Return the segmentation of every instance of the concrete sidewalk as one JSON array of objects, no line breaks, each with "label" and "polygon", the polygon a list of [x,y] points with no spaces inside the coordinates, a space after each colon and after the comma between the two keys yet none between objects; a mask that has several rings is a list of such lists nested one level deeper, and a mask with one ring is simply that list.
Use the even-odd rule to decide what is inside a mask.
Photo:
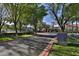
[{"label": "concrete sidewalk", "polygon": [[43,37],[39,37],[35,36],[34,37],[21,39],[21,38],[17,40],[9,42],[3,43],[5,44],[0,44],[0,56],[36,56],[40,54],[47,45],[48,43],[51,39]]}]

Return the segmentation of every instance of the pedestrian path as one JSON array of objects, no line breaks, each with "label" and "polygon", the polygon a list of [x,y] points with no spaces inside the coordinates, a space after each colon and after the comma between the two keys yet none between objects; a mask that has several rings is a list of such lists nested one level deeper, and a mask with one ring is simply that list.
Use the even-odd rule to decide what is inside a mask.
[{"label": "pedestrian path", "polygon": [[43,37],[39,37],[35,36],[34,37],[28,38],[22,38],[24,39],[21,38],[17,40],[9,42],[3,43],[5,44],[0,44],[0,56],[35,56],[40,54],[47,45],[49,41],[50,43],[51,39]]}]

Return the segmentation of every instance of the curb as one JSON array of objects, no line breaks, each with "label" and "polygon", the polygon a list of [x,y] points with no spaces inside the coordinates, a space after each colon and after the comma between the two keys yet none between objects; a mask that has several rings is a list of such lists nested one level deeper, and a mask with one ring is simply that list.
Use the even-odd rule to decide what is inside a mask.
[{"label": "curb", "polygon": [[39,56],[48,56],[50,51],[51,51],[53,43],[54,43],[54,41],[50,41],[46,48],[45,48]]}]

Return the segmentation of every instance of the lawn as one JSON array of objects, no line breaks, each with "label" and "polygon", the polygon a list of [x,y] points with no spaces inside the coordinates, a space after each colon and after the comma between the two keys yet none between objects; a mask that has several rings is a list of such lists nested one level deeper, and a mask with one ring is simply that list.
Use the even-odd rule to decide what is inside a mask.
[{"label": "lawn", "polygon": [[6,37],[0,37],[0,41],[4,41],[15,40],[14,38]]},{"label": "lawn", "polygon": [[25,35],[20,35],[17,37],[28,38],[26,37],[31,37],[33,35],[23,34]]},{"label": "lawn", "polygon": [[67,42],[78,43],[79,43],[79,38],[71,37],[70,36],[67,40],[69,41]]},{"label": "lawn", "polygon": [[50,52],[49,56],[79,56],[79,47],[71,46],[65,46],[55,45],[51,48],[54,50]]},{"label": "lawn", "polygon": [[[17,38],[14,38],[6,36],[2,36],[1,38],[0,36],[0,41],[4,41],[15,40]],[[23,35],[18,35],[18,39],[19,37],[24,38],[31,37],[32,35],[25,34]]]},{"label": "lawn", "polygon": [[79,39],[77,37],[69,36],[67,40],[68,43],[71,43],[67,45],[69,46],[67,46],[55,45],[51,48],[54,50],[50,52],[49,56],[79,56],[79,45],[75,45],[79,43]]}]

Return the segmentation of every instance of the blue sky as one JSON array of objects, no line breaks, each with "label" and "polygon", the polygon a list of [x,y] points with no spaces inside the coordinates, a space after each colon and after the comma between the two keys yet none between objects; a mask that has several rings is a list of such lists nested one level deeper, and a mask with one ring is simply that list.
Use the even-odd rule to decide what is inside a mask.
[{"label": "blue sky", "polygon": [[[52,21],[53,23],[53,18],[51,18],[51,14],[50,16],[49,11],[47,11],[47,14],[49,15],[44,16],[43,21],[44,22],[46,22],[46,24],[51,24]],[[46,9],[48,9],[48,5],[46,4],[42,4],[44,5]]]},{"label": "blue sky", "polygon": [[51,15],[48,15],[43,18],[43,22],[46,22],[47,24],[51,24],[52,20],[53,21],[51,17],[49,16]]},{"label": "blue sky", "polygon": [[[51,17],[53,16],[48,13],[48,15],[44,16],[43,21],[43,22],[47,22],[46,23],[51,25],[51,22],[57,22]],[[58,14],[56,15],[60,16],[61,14],[60,15],[61,11],[58,11]]]},{"label": "blue sky", "polygon": [[[44,22],[46,22],[46,24],[50,24],[50,26],[52,22],[56,22],[53,17],[54,16],[50,15],[50,12],[52,11],[49,10],[47,11],[48,15],[44,16],[43,21]],[[61,17],[59,16],[61,16],[61,12],[63,11],[59,10],[58,9],[57,16]],[[49,8],[47,4],[43,4],[47,10]],[[62,8],[62,7],[61,6],[61,8]]]},{"label": "blue sky", "polygon": [[50,17],[50,15],[46,15],[48,16],[44,16],[43,21],[44,22],[46,22],[46,24],[51,24],[52,21],[53,23],[53,18]]}]

